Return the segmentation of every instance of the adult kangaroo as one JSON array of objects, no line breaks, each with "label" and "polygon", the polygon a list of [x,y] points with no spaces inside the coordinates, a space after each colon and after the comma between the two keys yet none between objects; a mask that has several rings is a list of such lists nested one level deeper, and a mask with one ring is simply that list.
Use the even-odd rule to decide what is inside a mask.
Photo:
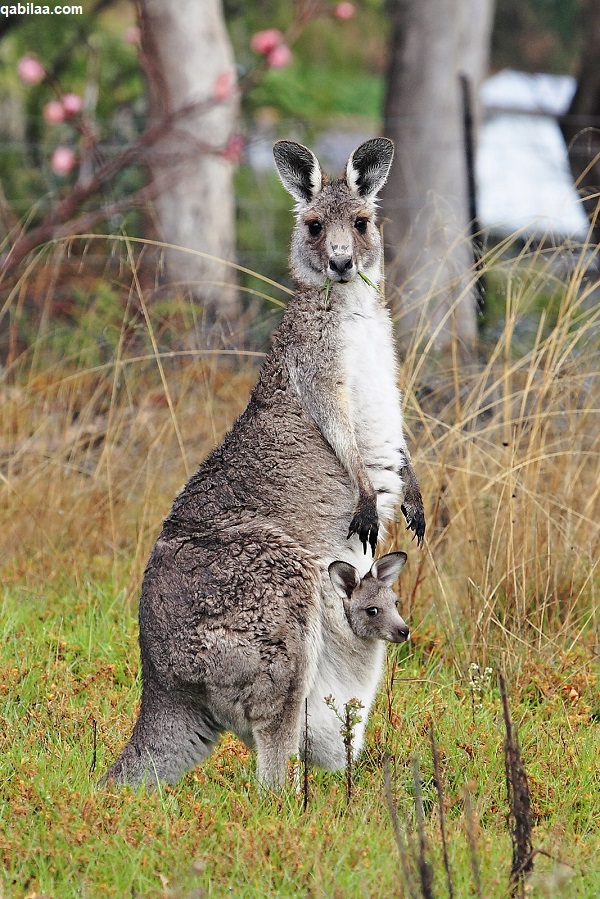
[{"label": "adult kangaroo", "polygon": [[[139,616],[143,690],[140,713],[130,741],[103,780],[134,783],[147,778],[171,782],[208,755],[222,731],[232,730],[257,748],[259,780],[274,789],[284,784],[288,757],[308,745],[312,762],[329,769],[343,768],[346,755],[337,718],[323,697],[332,695],[339,708],[351,698],[358,698],[366,709],[355,738],[355,752],[362,746],[366,718],[381,674],[384,646],[364,655],[364,643],[350,628],[343,605],[328,576],[328,566],[337,559],[354,566],[362,579],[369,571],[380,532],[400,501],[409,526],[421,543],[425,527],[422,500],[403,434],[401,401],[391,321],[380,292],[382,245],[375,219],[375,197],[387,179],[393,156],[392,141],[381,138],[365,142],[350,155],[343,177],[329,180],[311,151],[295,142],[277,141],[273,150],[281,181],[297,202],[289,265],[297,288],[277,330],[246,409],[176,498],[148,561],[142,588]],[[306,700],[310,734],[302,735]]]}]

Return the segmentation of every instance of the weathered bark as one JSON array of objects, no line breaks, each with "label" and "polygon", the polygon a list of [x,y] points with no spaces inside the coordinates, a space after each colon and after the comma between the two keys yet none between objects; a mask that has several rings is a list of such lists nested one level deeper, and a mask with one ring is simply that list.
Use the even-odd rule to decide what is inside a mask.
[{"label": "weathered bark", "polygon": [[386,97],[384,133],[396,142],[396,159],[383,195],[388,293],[395,286],[400,290],[401,338],[406,346],[416,328],[423,338],[434,338],[434,348],[444,350],[456,335],[467,351],[477,337],[477,303],[473,251],[469,235],[469,214],[460,75],[470,78],[473,97],[486,70],[493,11],[492,0],[394,0],[392,45]]},{"label": "weathered bark", "polygon": [[584,14],[584,42],[577,85],[570,107],[560,124],[568,148],[570,165],[575,183],[582,196],[584,208],[591,224],[592,239],[596,244],[600,243],[599,201],[600,197],[600,4],[595,0],[588,0]]},{"label": "weathered bark", "polygon": [[217,79],[234,70],[233,54],[225,26],[220,0],[142,0],[140,7],[143,63],[147,80],[150,124],[155,123],[197,102],[197,112],[183,116],[149,154],[148,161],[153,181],[159,186],[154,206],[159,234],[164,242],[184,249],[165,248],[166,274],[169,281],[187,286],[199,307],[199,318],[204,326],[212,327],[215,321],[235,319],[239,312],[234,270],[219,260],[233,261],[234,251],[233,165],[222,154],[234,130],[238,112],[237,88],[224,100],[214,96]]}]

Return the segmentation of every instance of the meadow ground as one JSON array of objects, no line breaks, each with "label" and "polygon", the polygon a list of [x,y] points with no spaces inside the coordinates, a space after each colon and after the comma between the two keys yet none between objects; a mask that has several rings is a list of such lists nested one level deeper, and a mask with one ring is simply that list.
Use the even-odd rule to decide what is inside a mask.
[{"label": "meadow ground", "polygon": [[[207,763],[172,788],[150,792],[99,790],[94,785],[129,735],[139,697],[136,604],[142,572],[153,541],[177,490],[244,407],[261,358],[174,347],[173,334],[186,322],[163,304],[149,307],[134,289],[124,311],[104,283],[90,293],[75,330],[41,322],[24,346],[19,345],[28,287],[23,281],[8,298],[9,354],[0,387],[0,547],[1,571],[0,716],[0,895],[7,897],[135,896],[492,897],[508,897],[512,852],[504,750],[505,731],[498,675],[504,674],[531,796],[533,872],[522,889],[532,896],[594,897],[600,895],[600,735],[598,568],[600,518],[598,310],[577,271],[517,353],[514,348],[537,290],[535,275],[507,277],[505,317],[496,342],[471,364],[407,349],[402,370],[407,429],[429,519],[424,548],[410,542],[401,522],[382,549],[406,549],[410,558],[400,580],[401,613],[413,628],[411,645],[391,648],[363,754],[352,773],[352,800],[348,802],[346,776],[310,771],[307,796],[292,789],[281,798],[261,795],[255,783],[253,755],[227,736]],[[438,782],[442,787],[448,861],[444,863]],[[439,752],[439,778],[434,777],[431,730]]]}]

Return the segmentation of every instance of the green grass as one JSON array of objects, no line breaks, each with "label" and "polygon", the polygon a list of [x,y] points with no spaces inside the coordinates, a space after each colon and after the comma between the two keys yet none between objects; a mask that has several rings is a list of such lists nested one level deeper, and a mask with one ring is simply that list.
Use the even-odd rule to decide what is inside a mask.
[{"label": "green grass", "polygon": [[[76,591],[60,578],[56,590],[21,586],[3,590],[1,663],[3,704],[0,830],[4,896],[36,894],[57,897],[109,895],[188,896],[195,887],[208,896],[282,896],[403,896],[398,856],[383,787],[382,754],[391,755],[394,791],[401,821],[413,821],[414,811],[410,758],[419,755],[431,861],[435,868],[436,895],[446,895],[428,729],[433,722],[440,751],[451,864],[458,896],[470,895],[472,875],[464,811],[464,788],[473,796],[478,857],[485,897],[507,895],[510,853],[502,747],[504,738],[500,701],[494,678],[474,704],[469,683],[439,649],[418,641],[412,650],[392,649],[378,705],[370,723],[366,750],[356,770],[353,802],[346,806],[344,775],[311,774],[308,809],[293,789],[282,799],[261,796],[254,779],[254,759],[233,737],[224,740],[208,762],[175,787],[149,793],[98,791],[94,784],[127,738],[139,696],[135,609],[109,579],[89,581]],[[572,867],[565,896],[595,896],[600,888],[598,832],[600,825],[600,726],[591,715],[598,689],[587,653],[580,647],[550,664],[542,656],[531,661],[511,683],[512,708],[529,777],[536,823],[533,843]],[[539,873],[553,869],[557,863],[538,855]]]}]

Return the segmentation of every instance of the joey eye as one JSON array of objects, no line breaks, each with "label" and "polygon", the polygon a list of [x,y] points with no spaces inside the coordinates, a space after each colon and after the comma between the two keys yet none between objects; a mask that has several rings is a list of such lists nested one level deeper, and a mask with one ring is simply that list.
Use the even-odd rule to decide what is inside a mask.
[{"label": "joey eye", "polygon": [[374,617],[378,615],[379,609],[376,607],[370,607],[365,609],[366,614],[370,617]]},{"label": "joey eye", "polygon": [[364,234],[366,232],[368,224],[368,219],[360,217],[355,220],[354,227],[360,234]]},{"label": "joey eye", "polygon": [[322,225],[319,221],[314,220],[307,222],[307,226],[310,236],[315,237],[319,236],[323,229]]}]

